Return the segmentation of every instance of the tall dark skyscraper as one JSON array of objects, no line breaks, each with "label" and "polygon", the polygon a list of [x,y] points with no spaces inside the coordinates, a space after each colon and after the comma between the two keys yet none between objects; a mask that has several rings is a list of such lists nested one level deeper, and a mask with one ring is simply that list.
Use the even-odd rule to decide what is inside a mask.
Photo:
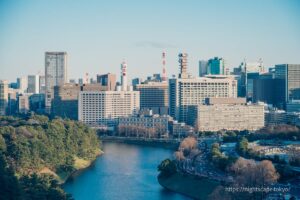
[{"label": "tall dark skyscraper", "polygon": [[210,59],[208,60],[207,73],[213,75],[224,75],[224,71],[225,65],[224,60],[225,59],[216,57],[212,59]]},{"label": "tall dark skyscraper", "polygon": [[275,65],[275,78],[282,79],[286,80],[285,81],[285,94],[286,102],[299,101],[300,99],[300,64],[282,64],[280,65]]}]

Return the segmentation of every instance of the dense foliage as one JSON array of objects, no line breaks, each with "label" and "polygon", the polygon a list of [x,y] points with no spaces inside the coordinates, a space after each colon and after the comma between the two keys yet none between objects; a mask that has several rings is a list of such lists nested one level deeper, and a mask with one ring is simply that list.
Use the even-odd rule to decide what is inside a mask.
[{"label": "dense foliage", "polygon": [[171,176],[172,174],[176,173],[176,166],[175,162],[169,159],[166,159],[162,161],[158,167],[158,171],[160,172],[160,176],[167,177]]},{"label": "dense foliage", "polygon": [[300,127],[284,124],[283,125],[269,126],[263,128],[255,133],[250,134],[247,138],[248,138],[249,141],[262,140],[273,139],[286,140],[290,140],[299,141],[300,139]]},{"label": "dense foliage", "polygon": [[248,140],[244,137],[236,144],[236,148],[237,152],[239,152],[242,156],[246,156],[248,149]]},{"label": "dense foliage", "polygon": [[220,145],[218,143],[214,143],[211,148],[211,157],[210,157],[214,165],[220,169],[224,171],[225,170],[232,164],[236,161],[237,158],[232,156],[228,156],[224,154],[220,151]]},{"label": "dense foliage", "polygon": [[99,141],[94,130],[81,123],[70,120],[55,119],[51,120],[44,116],[34,115],[23,119],[11,117],[0,117],[0,181],[1,184],[0,197],[7,195],[5,199],[70,199],[58,185],[58,181],[61,181],[77,169],[76,160],[83,160],[90,161],[96,158],[100,151]]}]

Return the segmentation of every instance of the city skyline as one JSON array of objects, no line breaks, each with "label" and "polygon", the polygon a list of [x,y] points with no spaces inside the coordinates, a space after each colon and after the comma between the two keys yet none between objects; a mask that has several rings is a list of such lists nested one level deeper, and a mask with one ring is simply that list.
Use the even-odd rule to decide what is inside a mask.
[{"label": "city skyline", "polygon": [[[119,77],[120,64],[124,58],[127,62],[129,79],[136,77],[145,77],[154,73],[162,73],[162,62],[161,55],[162,51],[166,50],[166,67],[168,78],[173,74],[178,74],[178,61],[177,56],[179,52],[185,52],[189,54],[188,61],[188,71],[196,77],[198,73],[198,60],[204,60],[218,56],[224,58],[230,68],[235,67],[245,58],[250,62],[258,61],[261,57],[267,67],[284,63],[300,63],[300,59],[297,54],[300,50],[300,27],[297,22],[299,15],[296,10],[300,7],[300,2],[289,0],[291,1],[257,1],[247,2],[231,1],[221,2],[213,1],[189,2],[175,1],[143,3],[134,1],[126,2],[101,2],[91,1],[85,4],[81,1],[46,2],[30,1],[0,1],[0,26],[3,31],[0,35],[0,64],[1,72],[0,79],[7,79],[12,82],[18,77],[36,74],[40,71],[44,73],[45,64],[44,55],[46,51],[66,51],[69,56],[69,78],[83,78],[86,72],[95,78],[96,74],[115,73]],[[14,59],[17,54],[18,59]]]}]

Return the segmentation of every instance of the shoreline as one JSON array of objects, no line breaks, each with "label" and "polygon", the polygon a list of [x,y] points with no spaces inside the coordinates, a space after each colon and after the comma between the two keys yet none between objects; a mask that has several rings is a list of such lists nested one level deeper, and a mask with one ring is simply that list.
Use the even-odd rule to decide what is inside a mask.
[{"label": "shoreline", "polygon": [[98,158],[99,157],[103,154],[105,153],[100,149],[99,148],[99,152],[96,156],[95,159],[89,161],[88,160],[89,164],[83,167],[81,167],[72,172],[68,175],[62,180],[61,178],[58,174],[58,176],[61,180],[59,183],[59,185],[63,186],[66,182],[67,182],[74,176],[76,176],[86,169],[92,166]]},{"label": "shoreline", "polygon": [[179,146],[180,142],[180,141],[175,140],[171,140],[150,138],[140,138],[124,137],[106,136],[102,137],[104,136],[100,137],[100,138],[102,142],[109,142],[122,143],[138,145],[146,145],[154,147],[166,148],[168,149],[177,150]]},{"label": "shoreline", "polygon": [[220,182],[206,178],[202,178],[188,174],[185,174],[177,172],[169,177],[162,177],[158,175],[157,179],[159,184],[164,188],[173,192],[176,193],[180,194],[193,199],[197,199],[199,200],[203,199],[207,199],[212,192],[220,185],[222,185]]}]

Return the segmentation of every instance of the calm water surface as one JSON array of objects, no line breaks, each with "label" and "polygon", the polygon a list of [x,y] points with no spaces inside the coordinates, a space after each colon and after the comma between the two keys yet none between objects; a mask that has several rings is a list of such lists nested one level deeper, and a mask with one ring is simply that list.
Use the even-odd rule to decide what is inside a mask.
[{"label": "calm water surface", "polygon": [[77,200],[158,200],[187,200],[188,198],[181,195],[166,190],[161,187],[157,181],[157,166],[162,160],[171,156],[173,151],[161,148],[127,144],[113,143],[104,143],[103,148],[105,153],[96,160],[93,166],[83,171],[79,174],[68,181],[64,186],[64,190],[72,195]]}]

